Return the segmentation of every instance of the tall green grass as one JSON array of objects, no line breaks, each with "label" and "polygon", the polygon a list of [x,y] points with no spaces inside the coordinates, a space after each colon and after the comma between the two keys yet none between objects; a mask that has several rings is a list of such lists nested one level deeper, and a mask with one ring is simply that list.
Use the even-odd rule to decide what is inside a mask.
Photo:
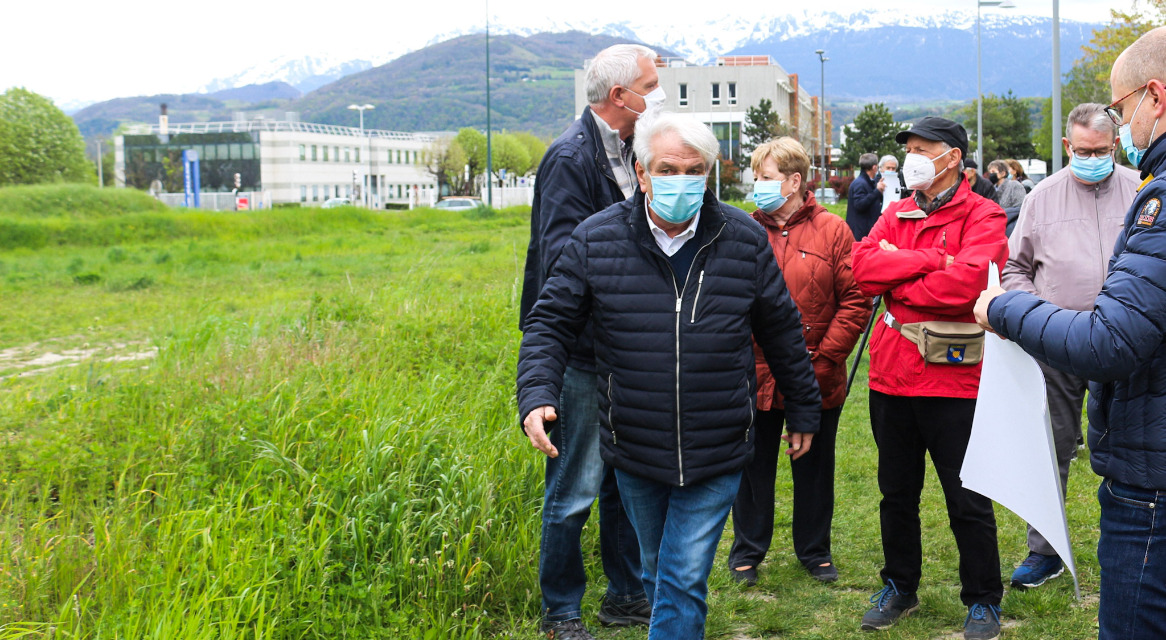
[{"label": "tall green grass", "polygon": [[[141,214],[206,220],[213,232],[158,237],[138,228],[113,238],[98,230],[92,241],[0,250],[0,350],[32,345],[37,354],[72,346],[140,342],[159,349],[154,361],[118,363],[95,360],[30,376],[0,378],[0,638],[456,638],[537,637],[540,600],[537,575],[543,461],[520,434],[513,399],[517,306],[529,218],[522,209],[471,215],[424,210],[390,213],[306,209],[238,215],[160,211]],[[807,576],[789,550],[789,475],[780,473],[777,535],[758,589],[744,591],[731,584],[721,555],[712,578],[710,638],[854,638],[880,565],[875,462],[859,380],[840,432],[835,554],[843,579],[828,587]],[[934,481],[923,499],[926,555],[922,610],[893,632],[897,638],[933,638],[957,632],[962,621],[954,547]],[[1011,638],[1082,638],[1094,634],[1095,600],[1074,604],[1069,581],[1062,578],[1035,592],[1008,594],[1004,610]],[[1094,478],[1078,460],[1070,484],[1071,520],[1085,594],[1096,593]],[[586,621],[600,638],[644,638],[644,630],[600,630],[593,616],[603,586],[593,520],[585,532],[586,560],[593,579],[584,605]],[[1004,572],[1023,555],[1023,526],[999,509]],[[28,223],[51,226],[69,216],[59,212]],[[16,364],[0,362],[0,377],[22,371]],[[14,197],[0,189],[0,204]]]}]

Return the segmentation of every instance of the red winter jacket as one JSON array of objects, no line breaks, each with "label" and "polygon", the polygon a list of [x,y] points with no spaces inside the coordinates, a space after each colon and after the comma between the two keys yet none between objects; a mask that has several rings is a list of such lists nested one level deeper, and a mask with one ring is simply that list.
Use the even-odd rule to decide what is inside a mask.
[{"label": "red winter jacket", "polygon": [[[806,190],[804,205],[781,227],[761,210],[752,214],[765,228],[788,290],[802,317],[802,331],[813,365],[822,396],[822,408],[832,408],[842,405],[846,396],[846,360],[854,348],[871,314],[870,300],[857,289],[850,262],[854,236],[844,221],[817,203],[812,191]],[[763,356],[755,344],[758,397],[757,409],[765,411],[783,408],[783,401]]]},{"label": "red winter jacket", "polygon": [[[902,324],[931,320],[974,323],[972,309],[981,291],[986,288],[989,261],[1003,267],[1007,256],[1006,217],[999,205],[972,192],[963,177],[952,200],[925,218],[903,218],[899,215],[922,214],[912,197],[893,203],[879,219],[868,236],[853,246],[853,270],[860,289],[865,295],[882,295],[887,311]],[[870,342],[870,389],[891,395],[972,398],[977,396],[981,366],[925,363],[916,346],[885,322],[876,322]],[[879,242],[885,239],[899,250],[880,249]],[[946,266],[946,257],[954,256],[953,264]]]}]

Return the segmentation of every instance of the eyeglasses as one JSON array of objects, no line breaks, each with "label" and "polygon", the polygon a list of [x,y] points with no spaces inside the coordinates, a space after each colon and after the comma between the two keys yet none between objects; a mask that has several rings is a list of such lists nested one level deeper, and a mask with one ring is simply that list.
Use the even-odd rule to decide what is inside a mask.
[{"label": "eyeglasses", "polygon": [[1114,149],[1113,145],[1107,148],[1089,149],[1077,149],[1072,145],[1070,143],[1069,148],[1071,153],[1079,159],[1098,158],[1110,155]]},{"label": "eyeglasses", "polygon": [[1119,104],[1139,91],[1144,89],[1148,86],[1148,82],[1147,82],[1130,92],[1121,98],[1113,102],[1104,109],[1104,112],[1108,115],[1115,125],[1119,127],[1123,125],[1123,117],[1121,111],[1115,108]]}]

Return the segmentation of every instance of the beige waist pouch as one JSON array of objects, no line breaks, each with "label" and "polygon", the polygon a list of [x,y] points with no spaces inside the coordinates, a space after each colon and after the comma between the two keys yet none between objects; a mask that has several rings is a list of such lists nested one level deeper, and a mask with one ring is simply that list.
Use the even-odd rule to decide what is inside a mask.
[{"label": "beige waist pouch", "polygon": [[927,363],[962,365],[974,365],[981,362],[983,354],[985,332],[978,324],[943,321],[930,321],[902,324],[895,320],[888,311],[885,315],[885,322],[917,346],[921,355]]}]

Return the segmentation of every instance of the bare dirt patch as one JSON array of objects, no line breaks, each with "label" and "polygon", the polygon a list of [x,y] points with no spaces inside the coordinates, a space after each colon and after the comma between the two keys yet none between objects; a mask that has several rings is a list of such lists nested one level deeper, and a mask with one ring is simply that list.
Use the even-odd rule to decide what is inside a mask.
[{"label": "bare dirt patch", "polygon": [[102,344],[93,344],[86,342],[78,344],[67,338],[63,338],[24,345],[0,350],[0,380],[41,374],[65,367],[72,367],[88,362],[104,362],[109,363],[143,361],[153,359],[157,354],[157,348],[144,342],[113,342]]}]

